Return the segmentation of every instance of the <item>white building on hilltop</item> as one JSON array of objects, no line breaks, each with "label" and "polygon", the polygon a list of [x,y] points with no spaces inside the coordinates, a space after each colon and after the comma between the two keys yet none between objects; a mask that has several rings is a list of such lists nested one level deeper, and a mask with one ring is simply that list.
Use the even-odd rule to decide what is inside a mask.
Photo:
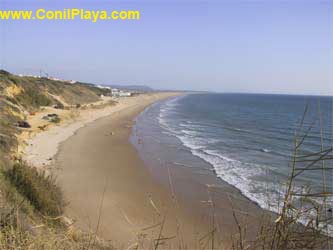
[{"label": "white building on hilltop", "polygon": [[111,91],[111,95],[114,97],[128,97],[132,96],[132,93],[130,92],[125,91],[117,89],[112,89]]}]

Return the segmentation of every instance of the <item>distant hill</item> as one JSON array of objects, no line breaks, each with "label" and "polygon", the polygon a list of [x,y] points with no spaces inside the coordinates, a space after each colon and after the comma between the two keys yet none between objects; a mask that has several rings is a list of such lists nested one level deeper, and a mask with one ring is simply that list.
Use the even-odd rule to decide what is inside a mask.
[{"label": "distant hill", "polygon": [[148,92],[153,92],[154,90],[154,89],[148,86],[142,85],[116,85],[113,84],[109,85],[103,85],[106,86],[113,88],[121,89],[131,91]]}]

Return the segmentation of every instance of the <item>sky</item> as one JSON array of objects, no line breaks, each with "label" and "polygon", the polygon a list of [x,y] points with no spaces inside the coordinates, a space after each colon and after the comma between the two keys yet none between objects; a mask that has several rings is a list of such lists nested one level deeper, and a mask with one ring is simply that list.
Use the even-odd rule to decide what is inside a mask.
[{"label": "sky", "polygon": [[333,95],[333,1],[293,0],[277,1],[273,0],[243,1],[229,0],[58,0],[0,0],[0,9],[34,9],[41,8],[52,9],[75,8],[115,10],[141,10],[141,19],[137,21],[101,21],[94,23],[87,21],[0,21],[0,68],[19,74],[39,74],[40,70],[56,77],[100,84],[133,84],[147,85],[157,89],[178,89],[229,92]]}]

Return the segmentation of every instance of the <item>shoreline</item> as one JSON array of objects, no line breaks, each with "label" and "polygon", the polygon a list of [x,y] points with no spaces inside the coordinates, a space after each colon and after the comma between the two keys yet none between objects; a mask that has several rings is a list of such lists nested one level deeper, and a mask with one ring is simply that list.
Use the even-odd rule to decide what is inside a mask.
[{"label": "shoreline", "polygon": [[[179,95],[179,93],[169,93],[159,93],[145,94],[129,98],[121,98],[117,99],[111,98],[86,105],[88,107],[94,105],[105,104],[106,106],[102,108],[89,108],[86,110],[72,111],[74,110],[69,111],[65,114],[61,114],[67,111],[53,109],[46,107],[38,114],[33,116],[29,116],[27,120],[32,125],[32,129],[25,131],[19,135],[20,145],[19,143],[18,154],[23,160],[32,166],[39,168],[46,168],[54,163],[54,156],[57,154],[60,144],[75,134],[77,130],[97,120],[108,116],[127,108],[128,106],[135,105],[138,98],[145,98],[150,97],[157,100],[160,99],[167,98],[174,95]],[[46,130],[37,130],[40,124],[43,116],[48,113],[57,113],[63,116],[66,119],[59,124],[51,124],[49,122]],[[106,104],[110,101],[116,101],[116,104]],[[52,143],[49,142],[51,139]]]},{"label": "shoreline", "polygon": [[[170,175],[172,178],[173,187],[171,191],[179,198],[179,201],[184,209],[193,216],[207,222],[212,220],[212,212],[214,215],[216,234],[220,237],[226,248],[231,247],[230,242],[230,236],[239,234],[233,214],[234,209],[239,221],[245,224],[252,229],[246,237],[253,238],[263,215],[275,216],[272,212],[261,208],[258,203],[252,200],[242,193],[237,187],[218,177],[215,169],[212,165],[201,158],[195,155],[181,143],[175,143],[174,140],[179,140],[176,136],[169,134],[164,137],[164,130],[155,122],[149,117],[155,117],[157,108],[155,110],[140,114],[137,119],[138,121],[135,129],[139,132],[133,133],[131,140],[138,153],[151,173],[154,179],[156,180],[167,188],[170,186]],[[136,143],[140,137],[141,143]],[[180,155],[185,158],[179,158]],[[174,153],[180,151],[181,153]]]},{"label": "shoreline", "polygon": [[65,197],[69,202],[65,214],[74,220],[79,228],[90,231],[97,231],[97,235],[107,241],[111,241],[114,246],[126,249],[135,244],[148,247],[158,236],[161,229],[163,229],[163,236],[168,238],[167,245],[174,248],[182,245],[182,247],[199,248],[198,235],[203,235],[210,231],[209,225],[202,222],[201,218],[196,218],[186,212],[178,203],[169,190],[152,178],[151,174],[129,139],[132,132],[135,117],[147,107],[157,101],[161,101],[164,98],[157,100],[152,100],[128,107],[120,112],[116,112],[111,115],[95,121],[78,130],[75,134],[62,143],[56,156],[56,175],[60,185],[64,189]]},{"label": "shoreline", "polygon": [[[29,163],[39,168],[46,168],[55,174],[69,204],[64,214],[75,221],[74,227],[89,231],[97,232],[98,237],[111,241],[115,247],[128,248],[132,244],[151,244],[151,238],[156,238],[160,228],[156,225],[164,219],[168,221],[163,225],[164,237],[170,236],[167,245],[179,248],[179,244],[185,244],[181,247],[200,248],[199,238],[212,230],[211,220],[212,212],[204,202],[213,199],[207,196],[207,183],[212,183],[210,188],[216,207],[220,210],[213,215],[217,220],[216,240],[225,246],[230,246],[230,235],[237,233],[231,212],[230,204],[226,206],[229,197],[224,192],[233,193],[241,201],[236,201],[237,206],[246,206],[250,212],[257,214],[261,213],[261,209],[251,201],[241,194],[239,190],[222,181],[212,174],[199,177],[183,168],[172,168],[172,175],[176,176],[178,180],[190,180],[188,185],[176,181],[174,187],[170,187],[170,180],[165,177],[170,175],[162,165],[155,162],[156,171],[151,171],[150,167],[141,157],[135,146],[130,141],[133,125],[137,116],[149,106],[156,102],[178,95],[180,93],[163,93],[162,96],[142,96],[122,100],[130,100],[130,103],[122,103],[99,110],[93,115],[88,115],[71,123],[66,123],[43,132],[30,139],[25,156]],[[188,194],[188,190],[195,190],[194,195],[188,199],[184,197]],[[164,178],[164,182],[156,177],[156,172]],[[177,191],[185,189],[185,193]],[[137,239],[144,235],[143,239]]]}]

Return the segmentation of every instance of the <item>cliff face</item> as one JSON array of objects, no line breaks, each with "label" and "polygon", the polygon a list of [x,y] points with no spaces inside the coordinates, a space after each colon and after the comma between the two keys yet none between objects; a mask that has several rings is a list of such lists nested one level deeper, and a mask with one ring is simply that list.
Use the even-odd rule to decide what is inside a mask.
[{"label": "cliff face", "polygon": [[[22,162],[11,159],[11,153],[16,151],[18,144],[17,136],[22,130],[16,125],[25,124],[27,115],[35,113],[43,107],[57,105],[57,108],[66,109],[98,101],[101,95],[106,95],[107,90],[100,89],[91,84],[77,83],[72,84],[67,82],[55,81],[44,78],[22,77],[0,70],[0,249],[44,249],[48,250],[69,249],[75,250],[84,249],[113,249],[98,241],[97,236],[87,235],[78,231],[73,231],[65,217],[53,215],[60,215],[64,206],[64,200],[60,189],[53,178],[38,171]],[[95,237],[96,241],[95,247],[91,248],[90,243]],[[35,225],[42,225],[41,227]]]},{"label": "cliff face", "polygon": [[7,155],[11,149],[15,148],[17,144],[15,134],[20,132],[19,131],[14,124],[19,121],[24,120],[27,114],[38,110],[44,106],[59,105],[63,107],[78,105],[94,102],[99,100],[101,95],[105,95],[107,90],[98,88],[91,84],[77,83],[71,83],[60,81],[56,81],[45,78],[25,77],[17,76],[3,70],[0,70],[0,168],[3,163]]}]

